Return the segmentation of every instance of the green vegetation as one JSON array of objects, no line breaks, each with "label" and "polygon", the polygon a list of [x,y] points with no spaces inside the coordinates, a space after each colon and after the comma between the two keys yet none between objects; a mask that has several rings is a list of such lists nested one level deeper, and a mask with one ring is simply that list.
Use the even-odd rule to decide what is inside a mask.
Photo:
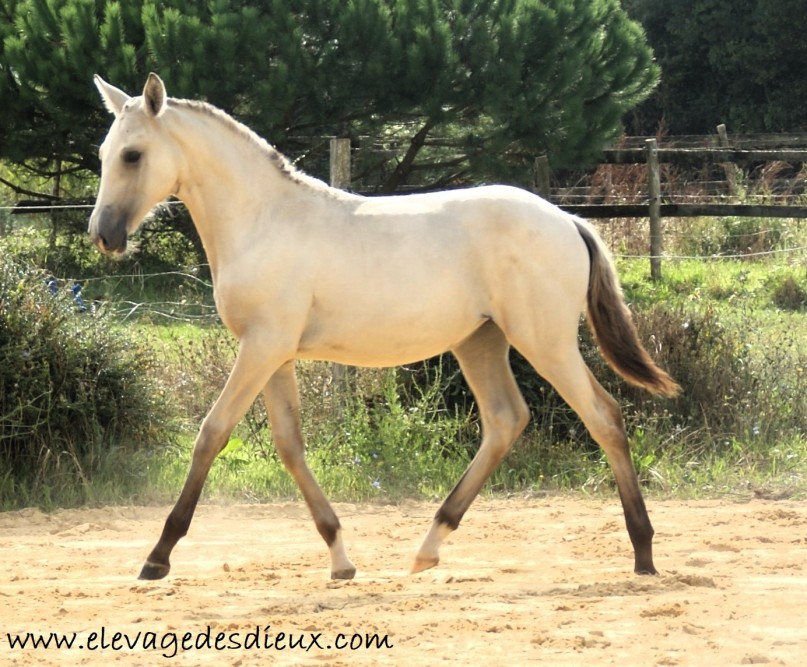
[{"label": "green vegetation", "polygon": [[[5,260],[0,355],[4,375],[1,504],[5,506],[121,502],[168,502],[174,499],[185,476],[196,429],[224,383],[235,353],[235,343],[215,320],[171,319],[147,309],[118,308],[111,300],[104,307],[126,319],[77,315],[70,299],[55,299],[43,289],[46,276]],[[678,260],[665,262],[663,282],[650,282],[646,260],[619,260],[622,282],[648,348],[685,388],[681,397],[671,401],[655,399],[626,385],[607,368],[581,326],[581,346],[595,374],[622,404],[640,477],[651,494],[684,496],[726,494],[803,496],[807,491],[807,305],[807,271],[786,253],[753,260]],[[450,356],[428,364],[390,370],[358,370],[351,393],[339,395],[326,363],[298,364],[309,463],[329,496],[343,500],[394,500],[406,497],[442,498],[451,488],[478,447],[479,429],[472,400]],[[613,479],[604,458],[573,413],[514,353],[513,362],[534,416],[529,428],[488,484],[488,491],[505,492],[581,489],[613,493]],[[297,490],[274,453],[261,401],[257,401],[215,464],[205,491],[207,498],[226,497],[255,500],[297,497]],[[149,281],[106,279],[106,297],[121,303],[152,299],[172,301]],[[210,303],[209,286],[186,271],[165,288],[174,295],[181,290],[186,302],[177,317]],[[53,368],[69,367],[81,388],[84,374],[122,384],[69,395],[54,385]],[[134,255],[119,271],[149,273],[151,259]],[[27,383],[44,380],[46,389],[13,398],[21,377]],[[48,417],[21,419],[15,409],[38,402],[37,413]],[[11,444],[9,428],[24,424],[31,433]],[[803,245],[803,231],[792,225],[787,234],[790,245]],[[700,221],[699,227],[733,228],[731,221]],[[76,334],[78,351],[65,350],[66,332]],[[20,240],[13,234],[0,244],[0,252]],[[124,412],[94,417],[92,410],[113,409]],[[75,265],[80,259],[61,258],[62,265]],[[102,374],[95,365],[104,362],[112,368]],[[58,353],[59,363],[40,361]],[[29,322],[16,325],[24,313]]]},{"label": "green vegetation", "polygon": [[636,309],[640,324],[661,363],[672,371],[685,388],[682,396],[666,405],[654,402],[650,407],[641,398],[628,405],[627,416],[633,430],[636,463],[651,466],[655,474],[666,467],[669,471],[655,480],[662,489],[693,491],[690,482],[736,492],[758,484],[762,493],[767,485],[805,490],[803,474],[807,442],[807,347],[807,323],[804,295],[807,291],[807,276],[803,265],[769,259],[760,262],[690,260],[668,264],[666,280],[660,285],[649,285],[634,262],[622,263],[623,284]]},{"label": "green vegetation", "polygon": [[800,37],[807,20],[807,4],[800,0],[693,0],[689,2],[669,2],[665,0],[623,0],[624,9],[643,25],[663,73],[658,92],[636,111],[634,132],[654,134],[662,117],[671,134],[700,134],[712,131],[722,121],[735,133],[786,132],[804,128],[803,108],[807,100],[807,84],[803,64],[807,56],[807,45]]},{"label": "green vegetation", "polygon": [[[629,121],[636,131],[655,133],[661,120],[671,133],[712,132],[715,123],[727,122],[731,132],[793,130],[803,122],[805,41],[794,36],[804,25],[803,0],[698,0],[690,4],[645,0],[376,0],[249,3],[214,1],[0,0],[0,205],[13,205],[25,197],[86,199],[94,195],[97,143],[109,121],[89,81],[96,71],[129,92],[137,92],[149,70],[160,71],[173,95],[207,99],[251,126],[315,175],[328,171],[321,136],[347,136],[361,149],[353,160],[353,186],[362,189],[436,188],[488,181],[526,183],[535,155],[548,154],[554,166],[581,167]],[[232,362],[235,344],[217,323],[199,241],[187,218],[168,206],[139,235],[139,251],[119,262],[101,258],[85,241],[86,212],[56,212],[46,227],[14,228],[19,219],[0,209],[0,507],[174,500],[185,475],[196,428],[223,385]],[[717,218],[678,221],[668,243],[663,282],[649,282],[645,261],[620,260],[621,278],[647,347],[685,388],[674,401],[655,400],[621,383],[602,361],[583,326],[580,345],[595,374],[622,404],[638,470],[651,494],[806,494],[807,463],[807,275],[802,254],[780,252],[807,244],[804,227],[793,221]],[[329,495],[339,499],[444,497],[478,447],[479,431],[473,401],[452,359],[448,356],[406,369],[359,371],[347,396],[335,391],[327,364],[299,364],[309,462]],[[605,460],[569,407],[513,352],[513,364],[532,411],[532,424],[487,487],[492,490],[614,489]],[[274,453],[260,401],[241,423],[213,470],[206,494],[254,499],[296,497],[297,491]],[[48,277],[81,278],[89,313],[80,314],[63,287],[55,297],[44,287]],[[642,255],[646,239],[621,220],[608,239],[615,251]]]},{"label": "green vegetation", "polygon": [[149,348],[131,337],[130,333],[101,315],[94,315],[72,290],[72,286],[0,252],[0,505],[82,503],[95,497],[94,485],[99,473],[112,468],[131,451],[167,437],[172,420]]},{"label": "green vegetation", "polygon": [[[603,145],[620,135],[622,116],[651,93],[659,73],[641,27],[626,15],[618,0],[333,0],[275,0],[270,3],[248,3],[231,0],[0,0],[0,158],[39,171],[98,170],[97,144],[109,122],[90,82],[95,72],[131,94],[141,90],[149,70],[160,73],[173,96],[207,100],[230,113],[294,158],[323,145],[323,136],[377,137],[383,149],[372,163],[357,169],[374,175],[373,183],[390,192],[406,185],[524,179],[534,155],[548,152],[557,165],[595,159]],[[327,160],[301,163],[310,173],[327,174]]]}]

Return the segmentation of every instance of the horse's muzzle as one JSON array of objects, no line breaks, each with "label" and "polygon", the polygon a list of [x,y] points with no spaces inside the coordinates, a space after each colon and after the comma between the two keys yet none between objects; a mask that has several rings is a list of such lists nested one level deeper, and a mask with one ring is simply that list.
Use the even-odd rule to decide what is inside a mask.
[{"label": "horse's muzzle", "polygon": [[106,206],[99,210],[95,209],[90,219],[89,232],[92,241],[100,251],[106,254],[113,254],[122,253],[126,250],[128,237],[127,224],[129,215],[125,212],[116,211],[112,206]]}]

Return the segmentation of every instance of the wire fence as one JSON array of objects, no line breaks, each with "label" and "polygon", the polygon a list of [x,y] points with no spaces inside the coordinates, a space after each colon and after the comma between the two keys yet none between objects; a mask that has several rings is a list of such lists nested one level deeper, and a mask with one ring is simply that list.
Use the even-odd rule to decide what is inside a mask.
[{"label": "wire fence", "polygon": [[[756,258],[768,256],[788,254],[797,254],[807,252],[807,246],[797,246],[793,247],[754,252],[728,254],[694,255],[663,254],[658,257],[665,260],[676,261],[694,260],[703,261],[719,261]],[[645,255],[612,253],[614,257],[625,259],[648,260],[657,256]]]},{"label": "wire fence", "polygon": [[[21,203],[14,205],[0,205],[0,211],[14,213],[37,213],[42,214],[62,210],[92,210],[94,207],[94,203],[90,203],[52,204],[43,202],[31,203]],[[180,200],[172,200],[163,202],[157,205],[157,208],[177,206],[185,206]]]},{"label": "wire fence", "polygon": [[8,205],[0,206],[0,211],[13,212],[23,209],[27,212],[37,213],[45,213],[57,210],[89,210],[93,208],[93,204],[43,204],[33,205]]},{"label": "wire fence", "polygon": [[[156,316],[166,320],[199,323],[216,323],[220,322],[215,306],[204,304],[189,304],[185,302],[157,301],[144,302],[120,301],[114,309],[115,315],[123,322],[140,315]],[[192,312],[196,310],[201,312]]]},{"label": "wire fence", "polygon": [[[116,273],[83,277],[60,278],[59,282],[69,285],[91,286],[95,284],[128,281],[143,283],[147,281],[164,281],[170,278],[187,281],[202,290],[195,292],[195,297],[178,300],[137,300],[125,299],[115,300],[103,298],[88,300],[90,313],[111,313],[120,323],[144,319],[149,321],[182,322],[198,324],[219,324],[220,320],[215,306],[212,302],[213,283],[196,275],[207,270],[210,265],[200,264],[185,271],[170,271],[143,273]],[[744,260],[786,255],[807,255],[807,245],[753,252],[704,256],[700,255],[666,254],[662,256],[665,261],[685,261],[718,262],[730,260]],[[623,260],[648,260],[650,255],[621,253],[615,252],[614,257]]]},{"label": "wire fence", "polygon": [[[624,243],[618,232],[613,233],[609,222],[599,222],[598,226],[606,237],[616,258],[628,260],[645,260],[714,262],[779,257],[798,258],[805,255],[804,234],[800,232],[783,235],[782,228],[771,223],[734,234],[728,228],[721,230],[722,252],[679,252],[693,247],[686,224],[670,222],[684,218],[670,218],[664,225],[665,246],[674,250],[658,253],[639,251],[645,244],[641,242]],[[83,286],[120,281],[140,282],[176,279],[193,284],[195,289],[187,298],[147,301],[115,300],[107,298],[89,299],[93,310],[111,312],[123,322],[145,317],[164,319],[168,321],[219,322],[212,300],[213,284],[201,277],[209,268],[206,263],[180,270],[142,273],[114,273],[81,277],[61,278],[65,282]],[[560,205],[580,202],[598,205],[617,202],[647,204],[644,171],[641,165],[610,164],[601,166],[585,185],[552,189],[551,199]],[[666,170],[673,178],[663,186],[662,195],[666,201],[682,202],[703,200],[704,195],[722,201],[733,197],[726,190],[726,180],[716,180],[707,173],[703,182],[675,178],[674,171]],[[803,201],[806,177],[801,170],[796,178],[780,179],[780,172],[772,171],[761,192],[748,187],[743,194],[746,201],[774,202],[791,205],[797,201]],[[95,205],[89,202],[53,203],[45,201],[27,201],[12,205],[1,205],[0,210],[7,220],[21,213],[41,215],[58,211],[90,211]],[[174,200],[160,204],[159,208],[183,207],[182,202]],[[626,232],[637,240],[642,236],[634,228]],[[800,219],[793,225],[800,228]]]}]

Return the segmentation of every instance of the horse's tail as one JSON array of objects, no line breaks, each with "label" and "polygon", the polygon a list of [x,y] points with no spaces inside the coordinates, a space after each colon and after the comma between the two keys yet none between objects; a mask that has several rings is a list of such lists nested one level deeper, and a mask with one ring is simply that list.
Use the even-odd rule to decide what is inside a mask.
[{"label": "horse's tail", "polygon": [[629,310],[625,304],[612,262],[608,252],[597,235],[587,222],[575,218],[576,226],[588,249],[591,264],[587,302],[587,312],[588,322],[603,357],[616,372],[628,381],[645,389],[652,393],[669,397],[677,395],[682,389],[669,375],[655,364],[641,342]]}]

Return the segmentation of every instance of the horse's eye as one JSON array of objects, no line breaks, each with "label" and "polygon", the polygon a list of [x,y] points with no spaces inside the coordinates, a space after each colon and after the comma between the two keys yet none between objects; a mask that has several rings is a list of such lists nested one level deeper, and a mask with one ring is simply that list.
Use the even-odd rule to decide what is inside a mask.
[{"label": "horse's eye", "polygon": [[141,151],[133,150],[126,150],[123,155],[123,161],[127,164],[133,165],[138,163],[142,155]]}]

